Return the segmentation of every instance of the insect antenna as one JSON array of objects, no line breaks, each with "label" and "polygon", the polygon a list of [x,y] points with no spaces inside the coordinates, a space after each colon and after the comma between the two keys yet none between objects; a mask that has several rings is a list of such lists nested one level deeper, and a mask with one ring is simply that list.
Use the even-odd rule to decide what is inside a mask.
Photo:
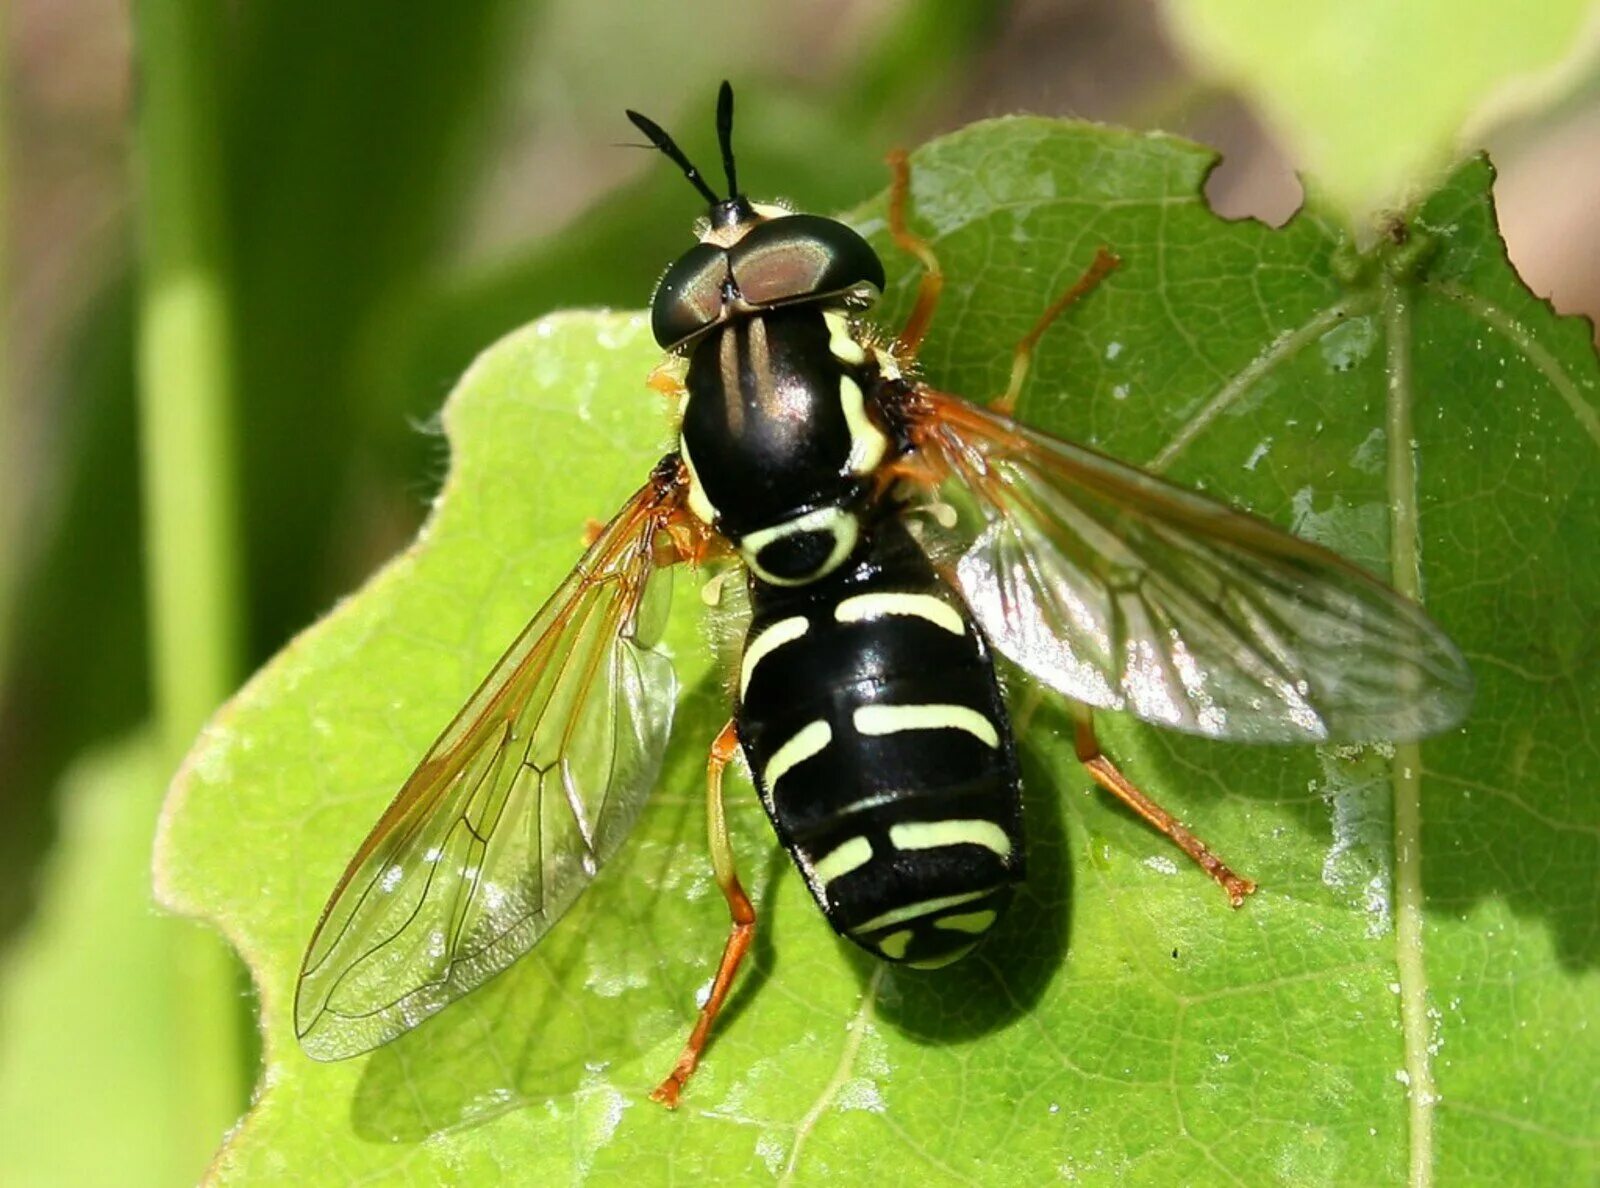
[{"label": "insect antenna", "polygon": [[[706,182],[700,172],[692,163],[663,128],[650,119],[635,111],[627,108],[626,115],[635,126],[646,135],[655,147],[661,151],[681,169],[687,178],[712,206],[722,201]],[[731,94],[729,113],[731,121]]]},{"label": "insect antenna", "polygon": [[730,199],[737,198],[739,194],[732,143],[732,132],[734,108],[732,87],[728,80],[723,80],[719,91],[717,111],[717,129],[722,158]]}]

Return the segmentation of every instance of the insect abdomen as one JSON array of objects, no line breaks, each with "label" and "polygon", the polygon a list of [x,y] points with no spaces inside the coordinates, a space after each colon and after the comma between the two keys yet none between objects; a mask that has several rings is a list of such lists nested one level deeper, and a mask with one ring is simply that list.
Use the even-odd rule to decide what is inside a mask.
[{"label": "insect abdomen", "polygon": [[795,590],[753,583],[754,616],[740,673],[739,734],[767,811],[834,929],[879,956],[920,966],[944,965],[969,951],[1003,911],[1023,870],[1023,843],[1014,745],[988,647],[956,592],[943,581],[897,519],[878,524],[867,556],[832,578]]}]

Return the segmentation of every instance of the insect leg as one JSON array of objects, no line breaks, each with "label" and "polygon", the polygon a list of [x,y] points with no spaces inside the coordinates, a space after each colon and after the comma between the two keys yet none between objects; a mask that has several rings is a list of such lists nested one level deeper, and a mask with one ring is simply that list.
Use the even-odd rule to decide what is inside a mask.
[{"label": "insect leg", "polygon": [[1116,796],[1153,827],[1168,837],[1222,887],[1234,907],[1242,906],[1244,899],[1257,888],[1254,882],[1235,873],[1180,822],[1133,784],[1102,752],[1093,729],[1092,717],[1086,709],[1078,715],[1075,738],[1077,755],[1098,784]]},{"label": "insect leg", "polygon": [[910,188],[910,165],[906,151],[897,149],[889,153],[887,159],[891,172],[891,187],[888,202],[888,223],[891,236],[900,248],[917,259],[923,266],[914,307],[894,344],[894,353],[902,362],[914,359],[923,341],[938,306],[944,283],[943,270],[930,244],[910,230],[906,218],[906,206]]},{"label": "insect leg", "polygon": [[711,1028],[722,1007],[738,969],[752,942],[756,920],[754,910],[738,878],[726,825],[722,792],[723,770],[737,753],[739,745],[734,723],[730,720],[715,739],[709,755],[707,777],[707,824],[715,879],[728,902],[732,924],[709,995],[683,1050],[667,1078],[651,1093],[651,1099],[675,1109],[681,1090],[696,1067],[709,1038]]},{"label": "insect leg", "polygon": [[1086,295],[1120,264],[1120,259],[1105,246],[1098,247],[1095,258],[1081,276],[1047,308],[1034,325],[1015,347],[1007,390],[989,404],[994,410],[1008,416],[1012,414],[1031,365],[1032,356],[1039,340],[1061,313]]},{"label": "insect leg", "polygon": [[681,400],[687,393],[682,374],[682,360],[675,358],[669,358],[652,369],[646,380],[646,386],[671,401]]}]

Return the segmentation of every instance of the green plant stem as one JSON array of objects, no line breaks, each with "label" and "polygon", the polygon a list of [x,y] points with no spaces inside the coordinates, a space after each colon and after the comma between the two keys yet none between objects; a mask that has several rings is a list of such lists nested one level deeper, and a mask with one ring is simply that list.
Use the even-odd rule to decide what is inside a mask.
[{"label": "green plant stem", "polygon": [[[139,0],[135,27],[140,89],[136,137],[141,255],[138,365],[146,568],[150,610],[150,651],[159,735],[169,769],[175,767],[205,720],[229,693],[237,676],[240,607],[232,424],[231,334],[215,112],[218,88],[214,72],[225,18],[221,0]],[[171,965],[174,1137],[184,1178],[192,1180],[244,1103],[237,965],[217,938],[186,927],[174,927]]]},{"label": "green plant stem", "polygon": [[10,349],[11,284],[10,221],[11,166],[8,37],[9,9],[0,8],[0,472],[10,477],[0,488],[0,694],[3,694],[9,671],[7,660],[13,626],[11,622],[19,570],[20,505],[25,495],[21,473],[19,451],[20,415],[17,407]]}]

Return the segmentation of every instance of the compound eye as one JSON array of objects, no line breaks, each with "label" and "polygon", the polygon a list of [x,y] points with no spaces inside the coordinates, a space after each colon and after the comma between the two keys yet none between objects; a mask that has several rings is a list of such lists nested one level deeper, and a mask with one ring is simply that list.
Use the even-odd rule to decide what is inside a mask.
[{"label": "compound eye", "polygon": [[731,251],[733,272],[742,299],[751,306],[762,307],[848,292],[869,285],[881,292],[885,283],[884,269],[875,252],[861,236],[842,223],[817,215],[791,215],[760,224],[747,233]]},{"label": "compound eye", "polygon": [[726,250],[711,243],[700,243],[681,256],[668,270],[657,287],[652,303],[652,330],[657,343],[664,349],[670,349],[719,321],[723,315],[723,288],[728,268]]}]

